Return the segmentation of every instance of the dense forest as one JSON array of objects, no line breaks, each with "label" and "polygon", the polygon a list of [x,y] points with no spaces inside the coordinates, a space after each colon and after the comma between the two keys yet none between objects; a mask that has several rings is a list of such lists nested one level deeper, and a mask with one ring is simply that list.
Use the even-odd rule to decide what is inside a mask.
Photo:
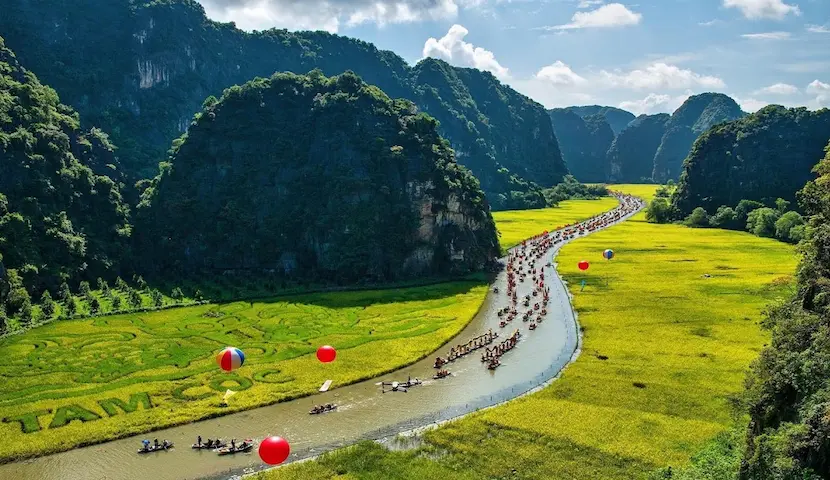
[{"label": "dense forest", "polygon": [[[824,158],[814,169],[820,177],[808,183],[799,193],[802,208],[810,217],[807,240],[802,243],[802,257],[797,276],[797,291],[790,300],[770,309],[764,325],[772,330],[772,340],[754,363],[748,382],[747,400],[750,417],[746,447],[740,473],[740,479],[778,478],[811,480],[830,478],[830,363],[830,249],[830,144]],[[830,135],[825,129],[825,138]]]},{"label": "dense forest", "polygon": [[675,218],[683,218],[699,206],[711,214],[722,206],[735,206],[743,199],[770,205],[778,198],[795,204],[796,193],[812,176],[811,171],[816,159],[821,157],[830,133],[830,110],[809,111],[805,108],[788,108],[772,105],[742,119],[718,125],[702,134],[695,143],[686,161],[678,187],[671,199]]},{"label": "dense forest", "polygon": [[0,253],[0,310],[5,305],[7,315],[21,315],[24,321],[31,319],[31,295],[47,288],[55,289],[65,280],[92,279],[105,273],[111,274],[130,244],[129,210],[120,193],[119,176],[112,146],[106,135],[97,129],[81,130],[78,113],[61,103],[55,91],[41,83],[34,74],[22,67],[0,37]]},{"label": "dense forest", "polygon": [[566,164],[572,175],[583,182],[604,182],[608,177],[608,171],[607,152],[614,140],[615,135],[605,116],[598,114],[581,117],[570,108],[551,109],[548,112]]},{"label": "dense forest", "polygon": [[659,147],[665,131],[666,125],[670,118],[669,114],[657,114],[655,115],[641,115],[631,122],[615,139],[608,151],[608,180],[612,182],[631,183],[647,182],[651,177],[653,169],[653,157]]},{"label": "dense forest", "polygon": [[172,156],[145,191],[136,213],[136,236],[150,268],[165,275],[178,274],[275,271],[289,276],[352,282],[360,280],[391,280],[414,275],[460,273],[484,268],[500,254],[495,226],[479,184],[469,171],[457,164],[449,144],[437,134],[437,122],[406,100],[393,100],[351,72],[330,78],[317,71],[307,76],[283,73],[227,89],[219,100],[209,98],[185,135],[173,143]]},{"label": "dense forest", "polygon": [[246,33],[232,25],[208,21],[201,5],[192,0],[158,0],[150,2],[127,0],[82,0],[71,2],[35,2],[12,0],[4,2],[0,29],[23,62],[81,113],[82,120],[101,127],[111,135],[130,180],[153,176],[171,141],[183,133],[207,96],[220,94],[227,87],[280,71],[305,73],[318,68],[328,76],[351,70],[394,98],[407,98],[439,121],[439,132],[449,140],[460,162],[477,175],[494,208],[540,207],[544,202],[540,187],[556,185],[567,172],[545,108],[501,83],[488,72],[450,66],[441,60],[427,59],[412,67],[394,53],[379,50],[369,43],[322,32],[291,32],[280,30]]}]

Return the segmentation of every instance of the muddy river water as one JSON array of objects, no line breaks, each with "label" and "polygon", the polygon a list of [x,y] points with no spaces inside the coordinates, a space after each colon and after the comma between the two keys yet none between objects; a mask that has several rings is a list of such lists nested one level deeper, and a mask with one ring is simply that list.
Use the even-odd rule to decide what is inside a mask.
[{"label": "muddy river water", "polygon": [[[210,451],[197,451],[190,448],[197,436],[260,440],[271,435],[279,435],[291,442],[292,452],[289,461],[294,461],[364,439],[377,439],[452,418],[511,399],[556,376],[571,359],[579,344],[577,325],[566,287],[553,268],[545,268],[561,247],[561,242],[535,263],[537,269],[544,268],[550,297],[545,320],[532,332],[520,318],[499,329],[498,310],[508,305],[506,272],[499,273],[479,312],[466,328],[446,346],[424,360],[390,374],[308,397],[269,406],[39,458],[0,466],[0,478],[34,480],[125,480],[142,479],[163,480],[207,478],[227,478],[265,468],[254,449],[251,453],[220,457]],[[497,370],[489,371],[481,361],[482,349],[446,365],[453,375],[433,381],[435,355],[446,356],[450,346],[466,342],[489,329],[500,334],[492,346],[519,329],[522,335],[517,347],[502,356],[502,364]],[[140,455],[135,454],[142,438],[169,439],[177,447],[169,451]],[[406,381],[409,376],[423,380],[423,384],[402,392],[382,392],[381,381]],[[308,415],[314,404],[335,403],[340,407],[334,412],[318,415]],[[533,290],[532,281],[517,284],[519,299]]]}]

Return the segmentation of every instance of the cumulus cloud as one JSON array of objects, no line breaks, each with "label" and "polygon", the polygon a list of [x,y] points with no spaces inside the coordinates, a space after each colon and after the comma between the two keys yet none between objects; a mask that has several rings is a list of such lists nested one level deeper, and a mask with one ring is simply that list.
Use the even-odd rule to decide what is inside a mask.
[{"label": "cumulus cloud", "polygon": [[777,31],[773,32],[767,32],[750,34],[746,34],[740,35],[744,38],[755,40],[782,40],[790,38],[791,34],[789,32],[781,31]]},{"label": "cumulus cloud", "polygon": [[749,113],[753,113],[770,104],[770,102],[765,101],[753,98],[734,98],[740,106],[742,110]]},{"label": "cumulus cloud", "polygon": [[784,18],[789,14],[800,15],[801,12],[798,6],[785,3],[784,0],[724,0],[723,5],[727,8],[738,8],[744,16],[749,19],[771,19],[780,20]]},{"label": "cumulus cloud", "polygon": [[830,84],[822,82],[818,80],[815,80],[808,85],[806,91],[817,96],[811,101],[810,106],[815,109],[826,107],[830,107]]},{"label": "cumulus cloud", "polygon": [[778,83],[762,88],[754,92],[753,95],[781,95],[786,96],[795,94],[799,92],[799,90],[796,86],[788,84],[782,83]]},{"label": "cumulus cloud", "polygon": [[496,60],[493,52],[464,41],[469,32],[465,27],[457,24],[451,27],[446,35],[439,39],[429,38],[425,43],[422,56],[442,59],[454,65],[465,67],[472,67],[492,72],[498,78],[503,80],[509,78],[509,71]]},{"label": "cumulus cloud", "polygon": [[577,74],[567,65],[560,61],[556,61],[555,63],[542,68],[536,73],[535,78],[552,84],[561,86],[582,84],[586,82],[586,79]]},{"label": "cumulus cloud", "polygon": [[649,114],[665,112],[670,113],[674,111],[688,99],[692,94],[691,90],[681,95],[674,96],[666,94],[662,94],[650,93],[643,99],[628,101],[624,101],[618,104],[618,107],[636,114]]},{"label": "cumulus cloud", "polygon": [[808,93],[816,94],[825,93],[830,93],[830,84],[825,83],[818,80],[815,80],[809,84],[807,88]]},{"label": "cumulus cloud", "polygon": [[604,70],[600,72],[601,79],[610,86],[645,90],[670,89],[683,89],[695,87],[700,87],[721,89],[726,86],[724,81],[718,77],[699,74],[688,69],[682,69],[674,65],[658,62],[641,69],[636,69],[629,72],[614,71],[610,72]]},{"label": "cumulus cloud", "polygon": [[438,20],[455,18],[461,8],[479,5],[480,0],[199,0],[209,17],[215,20],[226,22],[233,21],[243,30],[262,30],[274,27],[296,30],[310,29],[336,32],[342,24],[353,26],[364,23],[374,23],[381,26],[389,24],[408,23],[426,20]]},{"label": "cumulus cloud", "polygon": [[807,28],[808,32],[815,33],[830,33],[830,28],[827,27],[829,26],[823,25],[807,25]]},{"label": "cumulus cloud", "polygon": [[639,24],[642,18],[642,14],[633,12],[623,5],[619,3],[610,3],[602,6],[594,10],[586,12],[578,12],[573,15],[571,22],[567,24],[549,27],[544,27],[544,29],[551,30],[562,30],[588,28],[602,28],[626,26]]},{"label": "cumulus cloud", "polygon": [[590,8],[595,6],[598,5],[604,4],[604,0],[580,0],[578,4],[578,8],[581,9]]}]

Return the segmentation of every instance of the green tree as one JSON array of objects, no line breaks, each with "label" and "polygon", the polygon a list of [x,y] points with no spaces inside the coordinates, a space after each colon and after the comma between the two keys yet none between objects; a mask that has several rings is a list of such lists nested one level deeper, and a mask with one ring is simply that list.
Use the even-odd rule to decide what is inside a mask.
[{"label": "green tree", "polygon": [[184,295],[180,287],[176,287],[172,290],[171,294],[171,298],[172,298],[177,301],[181,301],[184,297]]},{"label": "green tree", "polygon": [[0,334],[7,333],[8,329],[8,319],[5,308],[4,304],[0,303]]},{"label": "green tree", "polygon": [[63,282],[60,286],[58,295],[59,299],[63,302],[67,302],[72,296],[70,288],[67,282]]},{"label": "green tree", "polygon": [[90,313],[95,314],[97,314],[100,310],[100,306],[101,308],[100,302],[97,297],[93,296],[90,297],[88,304],[90,309]]},{"label": "green tree", "polygon": [[21,305],[19,313],[19,317],[21,325],[26,326],[30,326],[33,320],[33,311],[31,301],[27,300]]},{"label": "green tree", "polygon": [[203,294],[202,293],[200,289],[197,289],[194,294],[194,298],[196,301],[200,301],[204,300]]},{"label": "green tree", "polygon": [[45,289],[42,295],[40,304],[41,310],[42,315],[47,319],[51,319],[55,312],[56,308],[55,303],[52,298],[50,292]]},{"label": "green tree", "polygon": [[74,297],[70,296],[68,300],[64,302],[64,309],[66,316],[70,317],[74,316],[77,312],[77,305],[76,301]]},{"label": "green tree", "polygon": [[124,292],[125,291],[129,288],[125,281],[124,281],[120,276],[116,278],[115,284],[115,288],[120,291]]},{"label": "green tree", "polygon": [[112,307],[113,311],[118,311],[121,309],[122,303],[122,299],[119,295],[115,294],[112,300]]},{"label": "green tree", "polygon": [[671,206],[667,198],[655,198],[650,202],[646,212],[646,218],[648,222],[655,223],[666,223],[671,220],[672,214]]},{"label": "green tree", "polygon": [[79,292],[81,296],[85,297],[89,297],[91,293],[89,282],[85,281],[81,281],[79,285]]},{"label": "green tree", "polygon": [[134,281],[140,291],[144,291],[147,287],[147,283],[146,282],[141,275],[136,276],[138,277],[134,277]]},{"label": "green tree", "polygon": [[23,280],[14,268],[6,271],[9,291],[6,301],[7,313],[11,316],[19,315],[26,305],[31,306],[31,301],[30,296],[23,283]]},{"label": "green tree", "polygon": [[708,227],[710,223],[708,214],[704,208],[700,207],[696,207],[692,212],[684,221],[684,225],[691,227]]},{"label": "green tree", "polygon": [[717,210],[715,214],[710,217],[710,226],[718,228],[736,228],[736,220],[737,216],[735,211],[730,206],[720,206]]},{"label": "green tree", "polygon": [[142,298],[138,290],[134,289],[130,289],[127,294],[128,294],[128,300],[130,304],[133,308],[139,308],[142,304]]},{"label": "green tree", "polygon": [[154,306],[159,307],[163,306],[163,296],[162,294],[159,290],[155,289],[151,291],[151,298],[154,305]]},{"label": "green tree", "polygon": [[[783,241],[797,243],[801,238],[793,239],[792,232],[793,228],[804,224],[804,219],[798,212],[790,211],[783,214],[775,223],[775,237]],[[796,233],[796,237],[803,236],[803,230]]]},{"label": "green tree", "polygon": [[97,289],[103,293],[105,293],[109,291],[109,287],[107,281],[99,277],[97,280]]},{"label": "green tree", "polygon": [[777,198],[775,202],[777,212],[780,214],[784,214],[791,203],[791,202],[781,198]]},{"label": "green tree", "polygon": [[739,224],[743,225],[746,223],[749,213],[754,210],[764,207],[763,203],[757,201],[749,200],[744,199],[739,202],[735,209],[736,216],[736,220]]},{"label": "green tree", "polygon": [[747,218],[747,230],[760,237],[775,237],[776,231],[776,222],[778,219],[778,211],[768,207],[763,207],[750,212]]}]

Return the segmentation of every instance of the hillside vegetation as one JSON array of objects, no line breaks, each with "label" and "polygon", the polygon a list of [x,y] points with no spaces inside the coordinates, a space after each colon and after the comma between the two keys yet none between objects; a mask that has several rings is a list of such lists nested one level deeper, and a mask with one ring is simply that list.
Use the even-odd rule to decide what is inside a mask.
[{"label": "hillside vegetation", "polygon": [[409,101],[391,99],[350,72],[330,79],[315,71],[310,75],[278,74],[227,89],[220,100],[209,99],[185,135],[174,143],[171,158],[144,193],[136,216],[140,242],[157,272],[171,273],[276,271],[291,276],[352,282],[369,279],[388,280],[417,275],[461,273],[483,269],[499,255],[498,241],[490,210],[475,178],[456,162],[448,143],[438,135],[435,120],[417,111]]},{"label": "hillside vegetation", "polygon": [[811,171],[817,159],[823,157],[823,150],[830,136],[830,110],[809,111],[805,108],[788,108],[772,105],[742,119],[719,125],[704,133],[695,143],[686,163],[677,189],[672,198],[672,204],[678,217],[683,218],[698,206],[712,214],[721,206],[735,207],[742,200],[750,200],[770,205],[779,197],[795,205],[797,192],[813,177]]},{"label": "hillside vegetation", "polygon": [[153,176],[172,140],[183,133],[207,96],[219,96],[224,88],[282,71],[304,74],[318,67],[327,76],[353,71],[394,98],[407,98],[440,122],[440,132],[457,152],[459,162],[469,168],[479,179],[494,208],[524,208],[545,206],[539,187],[551,187],[567,173],[545,108],[501,83],[490,72],[452,67],[441,60],[425,59],[413,68],[397,55],[361,41],[322,32],[291,32],[280,30],[246,33],[232,25],[209,21],[201,5],[192,0],[159,0],[148,2],[125,0],[83,0],[72,2],[36,2],[9,0],[3,6],[0,27],[12,49],[69,103],[79,109],[84,121],[101,126],[120,148],[120,158],[131,179]]},{"label": "hillside vegetation", "polygon": [[84,130],[80,128],[78,114],[60,102],[54,90],[40,83],[36,76],[22,67],[0,37],[0,318],[0,334],[5,328],[5,315],[17,315],[24,323],[32,322],[33,312],[31,294],[39,294],[45,288],[56,289],[65,280],[93,279],[114,269],[130,244],[131,227],[128,208],[121,196],[117,166],[107,136],[97,129]]}]

